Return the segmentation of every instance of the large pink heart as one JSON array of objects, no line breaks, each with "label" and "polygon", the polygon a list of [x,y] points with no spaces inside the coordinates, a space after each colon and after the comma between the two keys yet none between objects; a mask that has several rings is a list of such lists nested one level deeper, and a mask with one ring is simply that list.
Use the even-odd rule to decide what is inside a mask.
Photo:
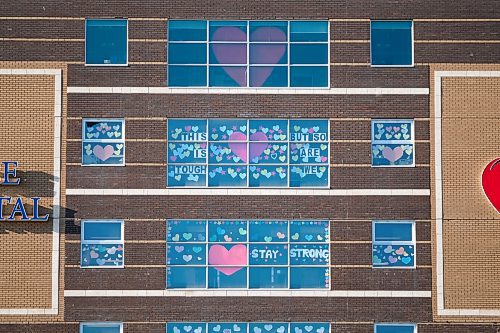
[{"label": "large pink heart", "polygon": [[[246,143],[234,142],[230,142],[228,145],[232,152],[237,156],[245,163],[247,162],[247,147]],[[250,152],[250,161],[255,157],[260,156],[265,149],[267,148],[267,144],[253,143],[252,142]],[[239,132],[233,132],[229,137],[229,141],[246,141],[246,134]],[[257,132],[250,135],[250,140],[262,142],[263,141],[267,141],[267,136],[261,132]]]},{"label": "large pink heart", "polygon": [[[208,260],[209,264],[215,266],[214,268],[219,271],[229,276],[242,269],[243,267],[226,267],[232,265],[237,266],[243,266],[247,264],[247,250],[245,245],[241,244],[238,244],[231,247],[228,251],[224,246],[220,245],[214,245],[210,247],[209,251]],[[227,266],[225,267],[221,267],[217,265],[222,265]]]},{"label": "large pink heart", "polygon": [[114,150],[113,146],[109,145],[106,145],[103,149],[103,147],[99,145],[95,145],[97,146],[94,146],[93,151],[94,155],[99,159],[103,161],[105,161],[111,157],[113,156]]},{"label": "large pink heart", "polygon": [[267,140],[267,135],[262,132],[257,132],[255,133],[250,135],[250,140],[253,141],[258,141],[258,143],[252,142],[250,144],[250,161],[251,161],[256,157],[260,156],[266,149],[268,144],[266,143],[260,143],[262,142],[266,142]]},{"label": "large pink heart", "polygon": [[385,147],[382,152],[382,154],[384,157],[385,158],[392,163],[393,163],[400,159],[403,155],[403,150],[401,147],[397,147],[393,149],[392,149],[389,147]]}]

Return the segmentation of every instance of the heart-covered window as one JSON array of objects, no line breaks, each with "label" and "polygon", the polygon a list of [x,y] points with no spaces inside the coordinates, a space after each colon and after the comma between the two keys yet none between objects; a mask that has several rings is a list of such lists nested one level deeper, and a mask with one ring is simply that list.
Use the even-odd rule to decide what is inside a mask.
[{"label": "heart-covered window", "polygon": [[125,136],[124,125],[125,121],[122,119],[84,119],[82,133],[82,164],[86,166],[95,165],[124,165],[125,161]]},{"label": "heart-covered window", "polygon": [[416,260],[415,222],[411,221],[374,221],[372,225],[372,261],[373,267],[390,268],[414,268]]},{"label": "heart-covered window", "polygon": [[414,120],[372,120],[372,166],[377,167],[411,167],[415,166],[414,124]]}]

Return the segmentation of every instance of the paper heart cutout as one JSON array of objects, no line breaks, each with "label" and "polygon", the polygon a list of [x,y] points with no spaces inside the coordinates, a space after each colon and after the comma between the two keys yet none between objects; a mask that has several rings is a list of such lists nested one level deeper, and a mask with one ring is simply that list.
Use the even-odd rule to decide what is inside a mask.
[{"label": "paper heart cutout", "polygon": [[103,147],[99,145],[95,145],[93,149],[94,156],[103,161],[105,161],[111,157],[113,156],[114,150],[113,146],[109,145],[107,145],[104,147]]},{"label": "paper heart cutout", "polygon": [[385,147],[382,151],[382,153],[383,157],[387,159],[389,162],[393,163],[400,159],[403,155],[403,150],[401,147],[397,147],[393,149],[392,149],[389,147]]},{"label": "paper heart cutout", "polygon": [[489,163],[485,168],[482,174],[482,184],[483,190],[490,202],[499,214],[500,212],[500,158],[497,158]]},{"label": "paper heart cutout", "polygon": [[209,251],[208,260],[209,264],[214,266],[214,268],[224,274],[229,276],[242,269],[244,267],[222,267],[216,265],[221,265],[228,266],[233,265],[242,266],[247,264],[247,250],[245,246],[241,244],[233,245],[229,250],[225,247],[221,245],[214,245],[210,247]]}]

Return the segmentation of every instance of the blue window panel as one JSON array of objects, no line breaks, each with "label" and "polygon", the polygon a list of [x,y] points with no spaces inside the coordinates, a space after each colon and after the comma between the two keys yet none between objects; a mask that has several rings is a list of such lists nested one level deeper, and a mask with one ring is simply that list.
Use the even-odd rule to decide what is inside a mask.
[{"label": "blue window panel", "polygon": [[207,121],[204,119],[168,119],[168,141],[207,141]]},{"label": "blue window panel", "polygon": [[83,141],[83,156],[82,165],[124,165],[124,143],[102,143],[86,141]]},{"label": "blue window panel", "polygon": [[211,43],[209,49],[209,59],[211,65],[218,64],[234,64],[247,65],[247,48],[246,44],[232,43]]},{"label": "blue window panel", "polygon": [[328,64],[328,44],[290,44],[290,64]]},{"label": "blue window panel", "polygon": [[84,240],[97,240],[101,241],[112,240],[122,240],[122,222],[100,222],[96,223],[90,222],[83,222],[84,224],[83,231],[84,229]]},{"label": "blue window panel", "polygon": [[288,87],[288,68],[285,66],[277,66],[273,67],[269,66],[250,66],[250,79],[249,83],[250,87]]},{"label": "blue window panel", "polygon": [[255,141],[259,142],[264,141],[286,141],[288,132],[288,120],[266,119],[251,119],[249,122],[250,130],[250,141]]},{"label": "blue window panel", "polygon": [[250,42],[286,42],[287,38],[288,22],[284,21],[249,21],[250,31]]},{"label": "blue window panel", "polygon": [[120,333],[122,332],[120,324],[100,323],[90,323],[88,324],[81,324],[81,333]]},{"label": "blue window panel", "polygon": [[207,66],[190,66],[168,65],[168,86],[186,87],[190,87],[207,86]]},{"label": "blue window panel", "polygon": [[[209,166],[208,179],[208,185],[216,187],[246,187],[247,183],[247,166]],[[241,171],[237,171],[238,168]]]},{"label": "blue window panel", "polygon": [[247,225],[246,221],[209,221],[208,229],[209,241],[212,242],[246,242],[247,238]]},{"label": "blue window panel", "polygon": [[206,265],[206,246],[203,244],[186,244],[173,244],[167,246],[167,265]]},{"label": "blue window panel", "polygon": [[172,266],[167,266],[167,288],[206,288],[206,267],[194,267]]},{"label": "blue window panel", "polygon": [[85,59],[86,64],[95,65],[123,65],[127,64],[127,20],[102,20],[86,20],[86,24]]},{"label": "blue window panel", "polygon": [[[246,333],[247,331],[247,324],[245,323],[224,323],[219,322],[215,323],[208,323],[208,333]],[[196,333],[198,332],[193,332]]]},{"label": "blue window panel", "polygon": [[207,50],[206,52],[207,44],[189,43],[170,43],[168,46],[168,60],[169,64],[207,64]]},{"label": "blue window panel", "polygon": [[81,243],[81,267],[123,267],[124,263],[123,253],[124,249],[123,243],[107,244],[103,244]]},{"label": "blue window panel", "polygon": [[111,140],[115,139],[119,140],[123,138],[123,121],[104,120],[106,121],[84,121],[84,140]]},{"label": "blue window panel", "polygon": [[373,244],[372,251],[372,260],[373,266],[390,267],[415,267],[415,252],[414,245],[399,245],[395,244],[389,245],[381,245]]},{"label": "blue window panel", "polygon": [[208,269],[208,288],[222,288],[226,289],[237,288],[247,288],[247,267],[219,267],[215,268],[211,265]]},{"label": "blue window panel", "polygon": [[277,64],[287,64],[288,59],[287,56],[287,44],[270,44],[261,43],[257,44],[250,44],[250,64],[276,65]]},{"label": "blue window panel", "polygon": [[372,144],[372,166],[414,166],[414,144]]},{"label": "blue window panel", "polygon": [[307,243],[322,242],[328,242],[329,238],[329,225],[328,221],[290,221],[290,241],[293,242]]},{"label": "blue window panel", "polygon": [[415,325],[409,324],[376,324],[375,327],[375,333],[414,333],[415,331]]},{"label": "blue window panel", "polygon": [[167,333],[206,333],[206,327],[205,323],[200,323],[192,322],[194,323],[185,322],[181,322],[177,323],[173,322],[174,323],[167,323]]},{"label": "blue window panel", "polygon": [[328,166],[310,165],[291,166],[290,177],[290,187],[324,187],[328,186],[329,168]]},{"label": "blue window panel", "polygon": [[210,41],[228,41],[233,42],[238,41],[247,42],[247,21],[210,21],[209,23]]},{"label": "blue window panel", "polygon": [[330,275],[329,268],[321,267],[290,267],[290,289],[320,289],[329,288]]},{"label": "blue window panel", "polygon": [[241,141],[243,142],[247,140],[247,121],[244,119],[209,119],[208,121],[209,141]]},{"label": "blue window panel", "polygon": [[412,134],[413,132],[413,121],[400,121],[396,122],[392,121],[378,121],[372,121],[372,140],[381,141],[409,141],[413,140]]},{"label": "blue window panel", "polygon": [[284,323],[274,322],[267,323],[255,322],[257,323],[252,323],[248,324],[250,325],[249,333],[288,333],[288,323]]},{"label": "blue window panel", "polygon": [[290,21],[290,42],[328,42],[328,21]]},{"label": "blue window panel", "polygon": [[247,161],[247,144],[243,142],[212,142],[209,145],[208,163],[213,164],[245,164]]},{"label": "blue window panel", "polygon": [[413,223],[374,223],[375,233],[375,241],[413,241]]},{"label": "blue window panel", "polygon": [[290,246],[290,264],[293,265],[328,265],[330,256],[328,244],[294,244]]},{"label": "blue window panel", "polygon": [[206,242],[206,237],[205,235],[206,231],[206,221],[192,220],[167,220],[167,242]]},{"label": "blue window panel", "polygon": [[272,143],[258,142],[252,143],[251,142],[249,146],[249,154],[250,162],[254,164],[286,164],[287,160],[288,150],[288,145],[285,143],[276,142]]},{"label": "blue window panel", "polygon": [[245,87],[247,80],[247,67],[237,66],[209,66],[209,86],[214,87]]},{"label": "blue window panel", "polygon": [[196,163],[206,163],[207,153],[206,146],[207,146],[206,142],[190,143],[189,142],[183,143],[176,143],[172,142],[168,144],[167,155],[168,163],[172,164],[181,163],[187,163],[191,164]]},{"label": "blue window panel", "polygon": [[169,41],[207,41],[207,21],[179,20],[168,20],[168,37]]},{"label": "blue window panel", "polygon": [[297,120],[293,119],[295,120],[290,120],[290,141],[299,142],[328,142],[329,140],[328,133],[329,129],[329,125],[328,120],[321,120],[317,119],[307,120]]},{"label": "blue window panel", "polygon": [[264,242],[268,243],[279,242],[288,242],[288,221],[250,221],[249,226],[250,230],[249,237],[249,242]]},{"label": "blue window panel", "polygon": [[306,323],[290,323],[290,333],[329,333],[329,324],[327,323],[314,323],[308,322]]},{"label": "blue window panel", "polygon": [[168,165],[167,182],[167,186],[174,187],[180,186],[185,187],[193,187],[206,186],[206,171],[207,167],[203,165],[187,165],[179,164],[177,165]]},{"label": "blue window panel", "polygon": [[275,166],[269,165],[250,165],[249,168],[250,173],[249,176],[249,187],[286,187],[288,182],[288,167],[284,166],[276,165]]},{"label": "blue window panel", "polygon": [[288,265],[288,246],[283,244],[249,244],[249,265],[263,265],[267,266],[280,265]]},{"label": "blue window panel", "polygon": [[309,66],[305,67],[299,66],[292,66],[290,69],[290,87],[328,87],[328,75],[329,75],[327,66]]},{"label": "blue window panel", "polygon": [[375,21],[371,23],[371,57],[372,65],[401,66],[408,66],[413,64],[413,53],[412,26],[412,22],[408,21]]},{"label": "blue window panel", "polygon": [[307,164],[311,163],[324,164],[328,164],[329,156],[328,147],[328,143],[292,143],[290,146],[290,164]]}]

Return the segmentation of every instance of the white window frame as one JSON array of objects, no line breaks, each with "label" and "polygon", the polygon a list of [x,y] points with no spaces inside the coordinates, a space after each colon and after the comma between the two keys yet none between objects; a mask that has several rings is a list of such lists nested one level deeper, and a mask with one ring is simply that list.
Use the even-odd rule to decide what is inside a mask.
[{"label": "white window frame", "polygon": [[[124,118],[82,118],[82,127],[81,166],[86,167],[110,167],[125,166],[126,150],[126,126]],[[83,160],[84,154],[84,145],[89,142],[102,143],[115,143],[119,141],[123,144],[123,162],[119,164],[105,164],[107,163],[99,164],[84,164]],[[85,135],[86,133],[86,128],[85,124],[88,122],[121,122],[122,130],[122,136],[118,139],[86,139]]]},{"label": "white window frame", "polygon": [[374,333],[383,333],[378,331],[378,326],[413,326],[413,333],[417,333],[417,324],[411,323],[375,323],[374,326]]},{"label": "white window frame", "polygon": [[[92,18],[88,17],[90,18],[85,18],[85,34],[84,57],[84,66],[89,67],[128,67],[129,65],[129,22],[128,18],[115,18],[117,17],[109,18]],[[127,33],[126,40],[127,38],[126,47],[126,63],[124,64],[91,64],[87,63],[87,23],[90,19],[90,21],[117,20],[125,20],[126,22],[126,29]]]},{"label": "white window frame", "polygon": [[[190,43],[200,44],[205,43],[207,46],[207,64],[168,64],[168,66],[206,66],[206,86],[168,86],[174,88],[201,89],[261,89],[265,90],[274,89],[309,90],[326,90],[331,88],[331,33],[329,20],[276,20],[197,20],[200,21],[206,21],[207,28],[207,37],[206,41],[174,41],[171,43],[182,44],[192,44]],[[266,65],[260,64],[257,66],[266,66],[288,67],[288,85],[283,87],[253,87],[249,86],[250,72],[251,67],[249,57],[251,43],[264,43],[262,42],[250,42],[249,30],[250,22],[276,22],[281,21],[287,22],[287,42],[270,42],[265,44],[287,44],[287,64],[275,65]],[[210,86],[209,76],[210,68],[210,61],[209,57],[210,53],[210,43],[211,45],[209,27],[211,22],[224,21],[247,22],[247,38],[246,42],[216,42],[214,43],[240,44],[245,43],[247,46],[247,64],[238,65],[234,64],[226,65],[221,65],[217,64],[214,66],[235,67],[239,67],[246,66],[248,70],[247,74],[245,87],[214,86]],[[327,22],[328,36],[326,42],[290,42],[290,23],[295,21],[310,22]],[[290,65],[290,44],[327,44],[327,53],[328,60],[327,64],[306,64]],[[298,67],[327,67],[327,86],[323,87],[290,87],[291,79],[291,67]],[[170,42],[170,39],[167,43],[167,56]],[[190,20],[176,20],[174,21],[192,21]]]},{"label": "white window frame", "polygon": [[[371,131],[370,129],[371,136],[370,140],[371,142],[370,146],[371,168],[412,168],[416,166],[416,156],[415,133],[415,124],[414,119],[371,119]],[[410,140],[377,140],[373,138],[375,134],[374,129],[376,123],[383,123],[385,122],[406,122],[411,123],[411,143],[413,147],[413,163],[410,165],[373,165],[373,159],[372,146],[376,144],[410,144],[406,141]]]},{"label": "white window frame", "polygon": [[[410,68],[415,67],[415,52],[414,47],[415,43],[414,36],[414,22],[413,20],[403,19],[395,19],[393,20],[370,20],[370,66],[374,68]],[[411,49],[412,55],[411,64],[407,65],[374,65],[373,62],[372,57],[373,53],[372,40],[372,23],[374,22],[411,22]]]},{"label": "white window frame", "polygon": [[123,333],[123,323],[121,322],[81,322],[80,324],[80,328],[79,332],[82,333],[86,333],[84,329],[86,327],[84,326],[91,327],[114,327],[119,326],[119,333]]},{"label": "white window frame", "polygon": [[[286,141],[280,141],[279,144],[288,144],[287,160],[287,164],[270,164],[268,165],[285,166],[288,168],[288,177],[286,186],[266,186],[250,187],[250,174],[249,169],[250,165],[257,165],[251,163],[247,158],[248,163],[244,164],[234,164],[235,167],[239,166],[243,166],[247,168],[246,186],[208,186],[209,181],[208,170],[209,165],[217,165],[215,164],[209,164],[209,157],[207,153],[206,163],[189,163],[192,165],[199,165],[206,166],[206,177],[205,186],[169,186],[168,169],[169,165],[181,165],[168,162],[168,143],[189,143],[188,141],[176,140],[169,140],[168,120],[190,120],[190,118],[169,118],[167,121],[167,151],[166,162],[167,174],[165,184],[167,188],[187,188],[200,189],[204,188],[217,189],[302,189],[329,190],[331,187],[332,162],[331,159],[331,123],[329,118],[304,118],[300,119],[296,118],[287,118],[283,119],[277,118],[250,118],[246,119],[246,125],[248,130],[250,129],[249,125],[251,120],[279,120],[281,121],[286,120],[288,123],[288,133]],[[328,145],[328,164],[312,163],[306,164],[320,167],[323,166],[327,167],[328,174],[327,179],[327,184],[324,186],[310,186],[290,187],[291,168],[303,166],[303,164],[290,164],[290,145],[294,143],[316,143]],[[290,138],[291,131],[290,122],[297,120],[299,121],[304,120],[308,121],[310,120],[327,121],[328,126],[327,133],[327,141],[291,141]],[[209,148],[208,145],[213,142],[227,143],[231,141],[213,141],[209,140],[208,125],[209,120],[234,120],[240,118],[191,118],[197,120],[206,120],[207,138],[204,142],[207,144],[207,152]],[[247,141],[238,141],[238,143],[247,143],[247,154],[250,154],[250,143],[259,143],[259,141],[250,141],[249,135],[247,135]],[[203,141],[193,141],[190,143],[201,142]],[[260,165],[266,166],[265,162],[258,165]],[[261,143],[266,142],[270,141],[261,141]]]},{"label": "white window frame", "polygon": [[[407,220],[373,220],[372,223],[372,246],[371,250],[373,249],[373,245],[412,245],[414,248],[413,266],[376,266],[372,263],[372,268],[377,269],[415,269],[416,267],[417,254],[416,241],[416,225],[415,221]],[[411,224],[412,228],[412,241],[376,241],[376,233],[375,226],[378,224]]]},{"label": "white window frame", "polygon": [[[170,290],[223,290],[246,291],[250,290],[255,291],[282,291],[286,290],[293,291],[327,291],[331,290],[332,284],[331,267],[332,267],[331,244],[331,225],[330,220],[292,220],[282,219],[284,220],[259,219],[258,221],[268,222],[283,221],[288,222],[288,241],[271,243],[261,242],[249,242],[250,222],[256,220],[240,220],[236,219],[228,220],[220,219],[212,220],[208,219],[204,220],[201,219],[196,221],[202,221],[206,223],[205,237],[205,241],[195,243],[206,246],[206,264],[200,265],[168,265],[168,245],[169,247],[168,237],[166,237],[166,251],[165,256],[166,274],[169,266],[180,267],[196,267],[205,268],[205,288],[168,288],[167,279],[165,281],[165,289]],[[317,245],[318,244],[324,244],[328,245],[329,256],[328,260],[328,264],[322,265],[290,265],[290,254],[288,251],[288,261],[286,265],[276,265],[287,269],[287,288],[250,288],[250,267],[274,267],[271,265],[250,265],[248,255],[249,257],[248,249],[251,244],[263,245],[274,244],[278,245],[309,244]],[[208,262],[208,252],[210,244],[218,244],[220,245],[227,244],[231,245],[236,244],[244,244],[247,248],[247,264],[241,267],[247,268],[246,284],[246,288],[208,288],[208,273],[211,266]],[[232,221],[247,222],[247,239],[243,242],[210,242],[208,239],[208,227],[210,221],[219,221],[221,222]],[[290,288],[290,275],[292,267],[303,268],[323,268],[328,269],[330,274],[328,287],[323,288],[304,288],[294,289]],[[304,221],[328,222],[328,239],[325,239],[324,242],[312,242],[308,243],[302,242],[294,242],[290,241],[290,222],[302,222]],[[170,221],[192,221],[195,219],[168,219],[166,223]],[[190,242],[171,242],[173,246]],[[168,232],[168,224],[167,226],[167,234]]]},{"label": "white window frame", "polygon": [[[121,269],[125,268],[125,247],[124,224],[124,220],[91,220],[87,219],[85,220],[81,220],[80,258],[80,268],[85,269]],[[123,244],[123,264],[120,266],[112,265],[114,266],[82,266],[81,261],[82,256],[81,253],[83,244],[114,244],[122,242],[120,243]],[[85,224],[89,223],[113,223],[120,224],[121,232],[121,240],[85,240],[84,238]]]},{"label": "white window frame", "polygon": [[331,333],[331,322],[322,322],[318,321],[308,322],[296,322],[282,321],[284,322],[275,321],[259,322],[255,321],[251,322],[229,321],[214,321],[206,322],[196,321],[191,322],[183,321],[170,321],[172,322],[167,322],[165,328],[165,332],[168,332],[168,324],[180,324],[178,325],[186,324],[197,324],[201,326],[203,325],[206,333],[209,333],[208,326],[209,328],[209,324],[222,324],[226,323],[235,324],[246,324],[246,331],[241,333],[253,333],[253,331],[250,331],[250,324],[282,324],[287,326],[287,333],[292,333],[291,328],[292,324],[304,324],[302,325],[313,324],[311,325],[318,324],[325,325],[329,328],[323,333]]}]

